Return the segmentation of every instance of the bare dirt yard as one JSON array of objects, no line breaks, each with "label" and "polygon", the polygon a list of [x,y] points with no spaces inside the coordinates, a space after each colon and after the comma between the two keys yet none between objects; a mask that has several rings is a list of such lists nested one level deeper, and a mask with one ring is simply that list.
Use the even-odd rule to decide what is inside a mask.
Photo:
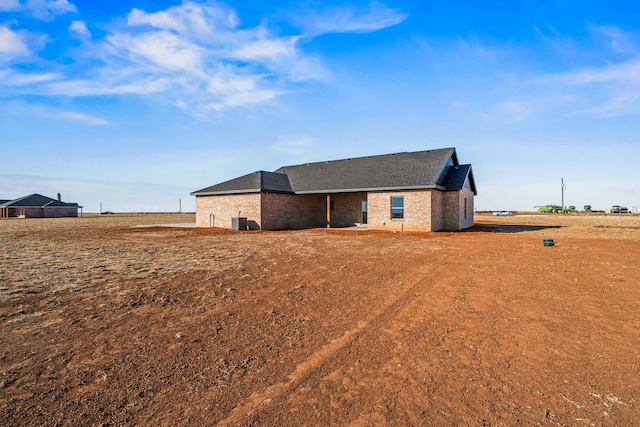
[{"label": "bare dirt yard", "polygon": [[[240,425],[292,425],[559,426],[637,426],[640,419],[640,216],[521,215],[506,217],[476,216],[477,226],[459,233],[392,233],[339,230],[252,232],[159,227],[133,228],[139,224],[182,223],[195,220],[192,215],[106,215],[72,219],[0,220],[0,426]],[[556,246],[543,246],[546,237],[554,239]]]}]

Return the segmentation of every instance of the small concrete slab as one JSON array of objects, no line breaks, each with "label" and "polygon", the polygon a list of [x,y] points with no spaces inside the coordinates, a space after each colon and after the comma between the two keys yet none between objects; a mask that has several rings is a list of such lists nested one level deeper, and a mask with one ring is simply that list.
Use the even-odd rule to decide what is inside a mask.
[{"label": "small concrete slab", "polygon": [[162,227],[187,228],[196,228],[196,223],[168,223],[164,224],[155,224],[139,225],[131,226],[134,228],[141,228]]}]

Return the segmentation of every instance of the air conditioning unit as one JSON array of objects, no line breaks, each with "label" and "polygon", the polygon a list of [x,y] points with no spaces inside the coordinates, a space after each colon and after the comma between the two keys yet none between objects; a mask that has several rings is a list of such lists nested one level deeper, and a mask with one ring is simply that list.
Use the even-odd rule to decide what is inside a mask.
[{"label": "air conditioning unit", "polygon": [[247,218],[245,217],[232,217],[232,230],[236,231],[247,230]]}]

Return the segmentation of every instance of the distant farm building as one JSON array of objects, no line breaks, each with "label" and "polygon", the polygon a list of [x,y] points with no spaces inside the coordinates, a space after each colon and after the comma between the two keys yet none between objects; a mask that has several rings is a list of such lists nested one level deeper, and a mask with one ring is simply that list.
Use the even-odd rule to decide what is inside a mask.
[{"label": "distant farm building", "polygon": [[78,210],[82,208],[76,203],[66,203],[61,201],[60,198],[54,199],[38,194],[33,194],[12,200],[0,200],[0,218],[4,219],[11,218],[47,218],[78,217]]},{"label": "distant farm building", "polygon": [[190,193],[196,197],[196,222],[198,227],[212,227],[271,230],[366,225],[369,229],[418,231],[460,230],[474,225],[474,197],[477,193],[471,165],[459,165],[455,147],[423,151],[398,153],[304,164],[282,167],[274,172],[258,171]]}]

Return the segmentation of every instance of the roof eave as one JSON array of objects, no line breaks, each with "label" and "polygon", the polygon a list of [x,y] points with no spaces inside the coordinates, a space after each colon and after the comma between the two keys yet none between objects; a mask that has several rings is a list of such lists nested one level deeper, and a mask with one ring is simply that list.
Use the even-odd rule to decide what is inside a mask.
[{"label": "roof eave", "polygon": [[474,195],[477,196],[477,190],[473,173],[472,167],[473,166],[469,165],[469,169],[468,174],[467,176],[470,182]]},{"label": "roof eave", "polygon": [[444,186],[436,185],[421,185],[417,186],[402,186],[380,187],[361,188],[339,189],[330,189],[307,191],[295,191],[295,194],[299,195],[320,194],[346,193],[367,192],[397,191],[410,190],[421,190],[432,189],[445,190]]},{"label": "roof eave", "polygon": [[196,192],[189,193],[191,194],[189,195],[196,196],[222,195],[239,194],[259,193],[261,191],[258,189],[249,189],[247,190],[222,191]]},{"label": "roof eave", "polygon": [[256,193],[254,194],[265,193],[271,193],[290,194],[294,194],[293,192],[281,191],[264,189],[260,190],[261,189],[249,189],[245,190],[222,191],[206,192],[200,192],[198,191],[189,193],[192,196],[207,196],[224,195],[245,194],[249,194]]}]

